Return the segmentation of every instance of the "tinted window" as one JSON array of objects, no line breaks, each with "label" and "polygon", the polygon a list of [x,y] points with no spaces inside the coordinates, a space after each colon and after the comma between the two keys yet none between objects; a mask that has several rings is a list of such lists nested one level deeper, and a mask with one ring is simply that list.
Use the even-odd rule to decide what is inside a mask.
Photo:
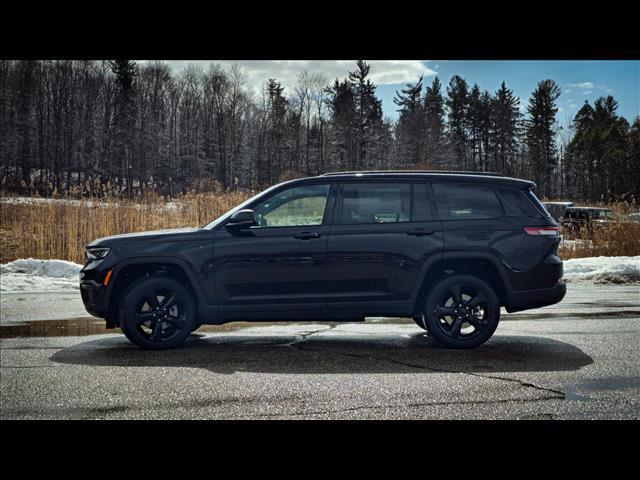
[{"label": "tinted window", "polygon": [[[507,216],[520,217],[540,216],[537,211],[525,195],[523,191],[516,189],[496,189],[500,197]],[[559,205],[551,205],[546,208],[552,207],[562,207]],[[555,212],[556,208],[552,208]]]},{"label": "tinted window", "polygon": [[548,212],[540,201],[536,196],[530,189],[526,193],[527,196],[531,201],[544,216],[550,216]]},{"label": "tinted window", "polygon": [[502,210],[499,201],[493,188],[488,186],[467,184],[434,184],[433,187],[436,198],[439,215],[441,220],[470,219],[494,218],[502,216]]},{"label": "tinted window", "polygon": [[411,221],[421,222],[422,221],[428,221],[433,219],[431,204],[429,197],[427,184],[413,184],[413,199],[411,213]]},{"label": "tinted window", "polygon": [[329,191],[329,185],[308,185],[284,190],[270,197],[253,208],[256,224],[261,227],[281,227],[290,226],[321,225]]},{"label": "tinted window", "polygon": [[408,222],[410,218],[411,185],[407,183],[344,183],[343,187],[341,224],[363,224]]}]

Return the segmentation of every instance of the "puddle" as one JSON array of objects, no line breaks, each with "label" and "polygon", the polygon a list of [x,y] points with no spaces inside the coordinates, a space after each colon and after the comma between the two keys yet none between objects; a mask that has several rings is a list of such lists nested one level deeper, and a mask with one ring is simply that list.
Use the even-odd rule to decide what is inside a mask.
[{"label": "puddle", "polygon": [[631,389],[640,389],[640,377],[633,377],[611,376],[612,377],[598,378],[584,381],[579,384],[581,388],[588,391],[615,391]]},{"label": "puddle", "polygon": [[33,321],[22,324],[12,325],[4,325],[0,326],[0,338],[31,337],[83,336],[110,333],[121,333],[119,329],[106,330],[104,320],[94,319],[79,319],[63,320]]},{"label": "puddle", "polygon": [[[78,319],[36,321],[26,322],[22,324],[8,325],[4,325],[0,326],[0,338],[38,337],[83,336],[101,334],[122,334],[120,328],[110,329],[106,329],[104,320],[89,318],[76,318]],[[239,330],[258,326],[275,325],[285,325],[290,326],[291,322],[232,322],[221,325],[204,325],[198,328],[196,332],[225,332]]]},{"label": "puddle", "polygon": [[567,385],[565,389],[565,400],[571,400],[586,401],[592,399],[589,395],[590,392],[594,393],[606,391],[611,391],[636,390],[640,389],[640,377],[630,377],[615,376],[611,377],[587,379],[571,385]]},{"label": "puddle", "polygon": [[519,313],[507,314],[500,320],[537,320],[560,319],[573,318],[596,319],[603,318],[607,319],[628,318],[633,318],[640,317],[640,310],[622,310],[620,311],[583,312],[573,312],[565,311],[561,312],[539,313],[533,313],[525,314]]}]

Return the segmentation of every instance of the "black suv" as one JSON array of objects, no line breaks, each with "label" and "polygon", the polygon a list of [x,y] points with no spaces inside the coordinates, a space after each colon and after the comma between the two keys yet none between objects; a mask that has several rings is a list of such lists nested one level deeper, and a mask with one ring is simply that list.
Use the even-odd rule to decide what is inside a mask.
[{"label": "black suv", "polygon": [[86,247],[86,262],[80,274],[81,296],[88,313],[106,319],[108,329],[119,326],[130,341],[149,349],[177,347],[200,324],[220,324],[237,320],[279,320],[362,321],[368,316],[410,317],[444,346],[470,349],[490,339],[498,324],[501,306],[512,312],[558,303],[566,293],[561,259],[556,254],[560,239],[557,225],[532,192],[535,183],[491,174],[440,172],[347,172],[288,181],[265,190],[203,227],[119,235],[95,240]]},{"label": "black suv", "polygon": [[613,209],[596,207],[575,207],[573,206],[566,209],[560,220],[560,224],[569,231],[578,232],[584,228],[590,230],[604,226],[610,223],[613,219]]}]

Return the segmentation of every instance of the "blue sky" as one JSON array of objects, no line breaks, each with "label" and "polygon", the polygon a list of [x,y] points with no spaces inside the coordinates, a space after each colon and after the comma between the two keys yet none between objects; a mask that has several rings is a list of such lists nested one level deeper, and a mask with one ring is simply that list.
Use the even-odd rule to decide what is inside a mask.
[{"label": "blue sky", "polygon": [[[522,110],[526,107],[529,97],[539,81],[549,78],[554,80],[560,85],[562,92],[558,102],[559,110],[557,118],[560,125],[566,125],[587,99],[591,102],[602,96],[611,95],[619,102],[618,113],[632,122],[635,117],[640,115],[640,61],[579,61],[565,60],[543,61],[519,61],[487,60],[483,61],[411,60],[373,60],[368,62],[371,66],[370,77],[378,85],[377,93],[383,102],[384,115],[393,119],[397,118],[397,106],[392,102],[396,91],[402,89],[409,82],[415,82],[420,75],[424,75],[424,85],[429,84],[436,75],[440,78],[444,90],[451,77],[456,74],[466,79],[469,84],[478,83],[481,89],[495,92],[503,80],[521,100]],[[323,75],[330,84],[337,78],[344,79],[348,71],[355,69],[355,60],[223,60],[168,60],[168,64],[177,72],[191,63],[205,70],[212,63],[219,63],[224,69],[238,64],[244,73],[246,85],[259,92],[268,78],[276,78],[285,86],[285,95],[291,95],[298,75],[304,71]]]},{"label": "blue sky", "polygon": [[[567,119],[573,116],[586,100],[592,102],[601,96],[612,95],[619,103],[618,113],[626,118],[631,123],[636,116],[640,115],[640,61],[430,61],[423,63],[437,75],[445,87],[453,75],[460,75],[471,84],[478,83],[481,89],[493,92],[498,89],[502,80],[520,98],[522,107],[526,107],[529,97],[539,81],[549,78],[554,80],[560,85],[562,92],[558,100],[559,111],[556,118],[561,125],[565,124]],[[402,84],[379,85],[377,92],[382,99],[385,114],[395,118],[398,114],[392,111],[398,108],[392,101],[396,90],[403,88]],[[429,84],[435,75],[425,76],[424,84]]]}]

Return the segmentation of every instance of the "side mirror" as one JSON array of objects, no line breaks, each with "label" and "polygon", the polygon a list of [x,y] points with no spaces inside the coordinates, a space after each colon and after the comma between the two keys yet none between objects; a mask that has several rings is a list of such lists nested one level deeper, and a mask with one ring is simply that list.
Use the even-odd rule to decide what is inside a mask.
[{"label": "side mirror", "polygon": [[249,209],[243,209],[234,213],[229,219],[225,225],[226,228],[233,233],[241,231],[255,225],[254,214],[253,210]]}]

